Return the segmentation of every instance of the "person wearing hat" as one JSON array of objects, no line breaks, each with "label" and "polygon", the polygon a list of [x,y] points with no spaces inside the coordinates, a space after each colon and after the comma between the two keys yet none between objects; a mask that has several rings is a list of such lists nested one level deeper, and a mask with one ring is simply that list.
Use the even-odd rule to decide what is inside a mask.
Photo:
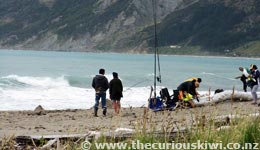
[{"label": "person wearing hat", "polygon": [[123,96],[123,86],[121,81],[118,77],[118,73],[114,72],[111,74],[113,75],[113,79],[109,82],[109,90],[110,98],[113,102],[113,106],[116,114],[119,114],[120,108],[121,106],[120,101]]},{"label": "person wearing hat", "polygon": [[257,103],[257,91],[259,86],[260,78],[260,73],[256,65],[252,65],[250,66],[251,74],[248,76],[250,77],[254,80],[251,80],[250,89],[251,87],[251,92],[253,99],[253,103],[251,104],[256,105]]}]

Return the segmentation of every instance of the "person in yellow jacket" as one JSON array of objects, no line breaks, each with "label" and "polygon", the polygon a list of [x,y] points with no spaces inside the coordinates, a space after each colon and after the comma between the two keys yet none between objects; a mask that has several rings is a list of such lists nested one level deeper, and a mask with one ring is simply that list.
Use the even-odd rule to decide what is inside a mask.
[{"label": "person in yellow jacket", "polygon": [[194,80],[190,81],[186,81],[180,84],[177,88],[178,92],[179,92],[178,97],[178,99],[182,101],[187,102],[188,102],[194,109],[195,105],[193,101],[194,98],[198,100],[196,101],[199,101],[197,96],[198,96],[196,91],[196,88],[200,87],[199,86],[199,82],[195,81],[197,80]]}]

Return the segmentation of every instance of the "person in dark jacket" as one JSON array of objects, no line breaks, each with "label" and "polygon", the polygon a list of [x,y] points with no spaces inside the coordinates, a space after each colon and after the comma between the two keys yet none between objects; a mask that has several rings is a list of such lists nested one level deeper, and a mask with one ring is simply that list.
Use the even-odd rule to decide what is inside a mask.
[{"label": "person in dark jacket", "polygon": [[195,81],[197,80],[194,80],[190,81],[186,81],[180,84],[177,88],[177,89],[179,92],[179,100],[188,102],[192,107],[195,107],[195,105],[192,99],[196,98],[198,100],[196,88],[200,87],[199,86],[199,82]]},{"label": "person in dark jacket", "polygon": [[106,92],[109,87],[107,78],[104,76],[105,72],[104,68],[99,70],[99,75],[97,75],[93,78],[92,85],[92,86],[95,90],[95,99],[94,112],[94,116],[97,117],[97,115],[99,103],[100,98],[101,98],[101,102],[103,111],[103,115],[106,116],[106,111],[107,113],[106,106]]},{"label": "person in dark jacket", "polygon": [[[198,82],[199,85],[202,82],[202,79],[201,78],[197,78],[197,77],[192,77],[184,81],[189,81],[192,82],[193,80],[195,80],[195,82]],[[196,89],[196,94],[198,97],[199,94]],[[197,89],[197,88],[196,88]]]},{"label": "person in dark jacket", "polygon": [[114,109],[116,114],[119,114],[120,109],[121,105],[120,106],[120,101],[123,96],[122,91],[123,93],[123,86],[121,81],[118,77],[118,73],[114,72],[112,73],[113,75],[113,79],[110,81],[109,86],[109,90],[110,98],[113,102]]},{"label": "person in dark jacket", "polygon": [[260,82],[259,84],[260,80],[259,82],[260,77],[260,73],[256,65],[251,65],[250,70],[251,70],[251,74],[248,76],[252,78],[251,85],[250,83],[251,92],[253,99],[253,103],[251,104],[256,105],[257,105],[257,93],[256,93],[258,89]]}]

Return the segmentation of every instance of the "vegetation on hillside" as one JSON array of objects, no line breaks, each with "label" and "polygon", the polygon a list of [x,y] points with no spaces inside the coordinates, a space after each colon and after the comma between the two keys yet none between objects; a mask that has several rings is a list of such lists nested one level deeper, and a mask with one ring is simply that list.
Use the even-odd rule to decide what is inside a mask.
[{"label": "vegetation on hillside", "polygon": [[[259,1],[254,1],[255,9],[248,11],[236,7],[236,5],[240,0],[234,1],[233,5],[226,5],[224,1],[208,1],[202,0],[184,9],[171,13],[157,25],[158,39],[158,45],[162,49],[162,52],[166,51],[175,54],[180,54],[196,47],[202,52],[216,54],[225,54],[233,56],[245,56],[256,55],[260,56],[259,51],[259,47],[255,45],[249,49],[251,53],[247,53],[245,47],[248,47],[252,41],[259,41],[260,33],[260,21],[257,17],[259,17],[260,3]],[[150,47],[153,47],[154,43],[154,26],[145,29],[132,38],[135,39],[141,38],[139,41],[147,40]],[[177,45],[183,48],[170,49],[170,45]],[[239,52],[235,50],[239,48]]]},{"label": "vegetation on hillside", "polygon": [[[152,1],[134,1],[136,0],[122,1],[118,0],[110,3],[105,8],[102,1],[88,0],[76,0],[72,1],[64,0],[53,0],[51,4],[45,4],[37,0],[35,1],[26,0],[22,1],[12,0],[0,0],[0,48],[13,48],[20,44],[22,49],[30,40],[32,49],[38,47],[36,42],[44,44],[50,34],[57,35],[58,39],[55,43],[62,41],[71,47],[70,41],[84,40],[88,42],[82,43],[82,47],[92,48],[94,50],[124,52],[128,50],[135,50],[135,52],[147,50],[148,54],[154,46],[154,31],[152,7]],[[168,12],[166,17],[159,16],[164,9],[163,3],[158,4],[157,12],[157,21],[158,45],[162,53],[173,54],[194,54],[198,53],[237,56],[260,56],[259,52],[259,44],[252,44],[260,42],[260,1],[254,0],[242,1],[244,0],[219,0],[215,1],[209,0],[191,0],[193,1],[182,0],[176,10],[173,9]],[[168,47],[176,45],[182,48],[173,49]],[[53,48],[50,45],[45,45],[41,47]]]}]

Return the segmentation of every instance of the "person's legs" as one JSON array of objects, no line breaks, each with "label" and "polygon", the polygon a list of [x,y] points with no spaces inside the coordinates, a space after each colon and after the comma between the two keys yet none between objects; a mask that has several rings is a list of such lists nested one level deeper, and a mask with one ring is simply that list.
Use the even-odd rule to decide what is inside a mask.
[{"label": "person's legs", "polygon": [[254,85],[252,89],[251,88],[251,92],[253,99],[253,104],[257,104],[257,93],[256,93],[259,85]]},{"label": "person's legs", "polygon": [[119,113],[121,108],[121,104],[119,99],[118,104],[118,115]]},{"label": "person's legs", "polygon": [[243,82],[243,88],[244,92],[247,92],[247,87],[246,80],[241,81]]},{"label": "person's legs", "polygon": [[185,103],[183,99],[184,98],[184,94],[183,91],[178,91],[178,99],[180,103],[181,108],[182,108],[186,107],[184,105]]},{"label": "person's legs", "polygon": [[189,102],[192,108],[195,108],[196,106],[191,98],[188,102]]},{"label": "person's legs", "polygon": [[116,113],[119,114],[121,106],[120,104],[120,100],[117,100],[116,103]]},{"label": "person's legs", "polygon": [[106,107],[106,93],[101,93],[101,100],[103,112],[103,115],[106,116],[106,110],[107,112]]},{"label": "person's legs", "polygon": [[115,100],[113,100],[113,105],[115,113],[117,113],[117,101]]},{"label": "person's legs", "polygon": [[193,96],[191,94],[187,93],[186,92],[185,97],[183,100],[189,103],[193,109],[195,106],[195,105],[192,99],[193,99]]},{"label": "person's legs", "polygon": [[98,108],[99,105],[100,93],[96,93],[95,99],[94,110],[94,116],[98,117],[97,116]]}]

